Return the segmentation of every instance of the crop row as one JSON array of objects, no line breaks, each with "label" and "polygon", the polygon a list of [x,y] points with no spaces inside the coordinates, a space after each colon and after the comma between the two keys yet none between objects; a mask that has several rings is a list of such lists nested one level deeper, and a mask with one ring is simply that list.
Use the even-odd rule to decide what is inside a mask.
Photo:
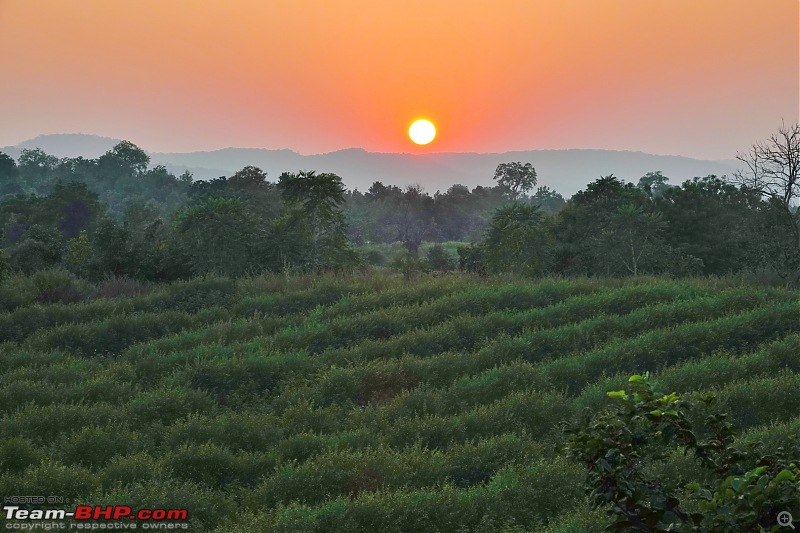
[{"label": "crop row", "polygon": [[[608,357],[609,353],[630,354],[635,357],[659,356],[659,350],[672,350],[677,343],[665,341],[665,337],[683,340],[687,346],[702,348],[705,341],[707,351],[692,351],[690,356],[706,355],[718,348],[727,346],[730,350],[738,351],[796,329],[798,325],[792,306],[779,304],[766,308],[701,324],[688,324],[678,328],[651,332],[639,338],[617,341],[608,346],[576,356],[557,360],[504,374],[518,384],[509,388],[508,381],[498,380],[502,369],[471,380],[462,380],[457,386],[439,392],[423,386],[392,403],[391,419],[419,414],[450,414],[454,411],[497,399],[498,395],[525,386],[547,390],[550,382],[546,377],[553,367],[575,358],[591,361]],[[91,380],[50,392],[35,381],[14,383],[4,389],[4,398],[10,407],[21,406],[23,402],[46,404],[57,398],[60,392],[67,401],[80,398],[112,401],[126,398],[143,405],[160,397],[159,389],[139,394],[124,380],[98,376]],[[350,399],[363,404],[386,403],[406,389],[414,388],[419,381],[428,382],[428,374],[448,370],[440,365],[449,361],[432,358],[423,374],[421,366],[405,368],[394,373],[373,372],[361,376],[363,382],[343,388],[352,391]],[[238,361],[238,366],[228,365],[230,384],[253,383],[254,391],[269,389],[272,375],[268,364],[249,366]],[[308,427],[321,429],[346,423],[341,417],[350,413],[350,409],[314,409],[306,417]],[[343,389],[342,378],[354,375],[350,369],[332,369],[326,373],[328,390]],[[210,385],[212,376],[193,373],[195,389],[213,389]],[[207,399],[206,408],[216,407],[220,399],[200,390],[196,393]],[[278,404],[296,408],[304,403],[296,398],[288,403],[284,397]],[[742,344],[735,332],[748,332],[748,344]],[[181,405],[179,400],[176,405],[165,408],[164,413],[172,412]],[[131,369],[127,368],[117,376],[131,375]],[[592,366],[578,366],[578,372],[584,372]],[[323,417],[316,424],[307,417]],[[499,361],[495,358],[493,364],[505,363],[517,360]],[[486,366],[493,362],[490,358],[483,358]],[[639,369],[631,368],[619,372],[631,372]],[[265,356],[263,362],[276,362]],[[761,332],[761,338],[752,337],[757,332]],[[450,383],[459,376],[451,374]],[[708,338],[717,338],[718,342],[709,342]],[[174,419],[181,417],[179,408]],[[165,415],[153,415],[157,420]]]},{"label": "crop row", "polygon": [[[405,445],[420,441],[439,448],[447,444],[504,432],[523,429],[533,434],[546,435],[558,418],[567,419],[587,406],[598,408],[607,405],[606,391],[620,388],[626,378],[612,376],[586,389],[582,395],[574,399],[551,393],[543,393],[530,390],[537,366],[523,362],[516,362],[461,381],[447,389],[436,391],[423,386],[400,395],[392,402],[380,408],[348,410],[336,408],[318,409],[309,404],[295,404],[281,419],[271,415],[261,421],[280,427],[284,431],[257,438],[261,446],[274,446],[285,451],[289,460],[302,459],[328,450],[352,447],[363,448],[382,444]],[[703,358],[664,371],[664,383],[679,385],[668,389],[680,392],[694,390],[693,379],[702,384],[714,380],[720,385],[758,376],[765,377],[797,368],[800,336],[794,335],[761,348],[755,353],[736,358],[728,354],[711,357],[706,365]],[[169,439],[174,443],[209,440],[236,447],[225,429],[209,419],[194,419],[171,427]],[[774,418],[793,414],[791,404],[777,402],[763,407],[773,410]],[[247,422],[228,420],[232,431],[246,432]],[[791,383],[776,381],[775,394],[793,390]],[[736,419],[744,427],[755,422]],[[669,376],[683,376],[679,381]],[[459,408],[466,411],[453,415]],[[720,373],[716,365],[726,370]]]},{"label": "crop row", "polygon": [[[240,321],[211,325],[203,331],[189,331],[131,347],[123,356],[142,371],[150,371],[154,375],[162,375],[177,365],[183,366],[185,361],[196,361],[204,368],[197,370],[209,378],[198,377],[201,382],[216,381],[225,389],[235,382],[229,375],[242,373],[226,369],[241,364],[242,357],[265,370],[269,369],[274,375],[269,382],[281,382],[286,375],[308,375],[313,371],[338,362],[342,352],[330,349],[319,358],[310,359],[298,354],[284,354],[265,360],[264,353],[272,353],[266,346],[272,341],[258,339],[248,344],[242,344],[241,339],[264,333],[264,326],[255,319],[245,322]],[[497,312],[480,317],[462,316],[428,329],[418,329],[381,341],[366,340],[359,343],[357,348],[368,353],[377,351],[387,356],[421,352],[429,354],[446,349],[456,349],[470,347],[481,338],[486,339],[506,332],[561,323],[572,312],[587,306],[596,311],[630,311],[633,307],[679,298],[690,298],[696,294],[694,289],[684,292],[643,285],[612,290],[596,295],[576,296],[554,305],[514,312],[508,311]],[[347,327],[351,334],[364,336],[365,327],[360,323]],[[768,296],[742,292],[744,300],[757,301]],[[359,322],[375,322],[375,312],[358,318]],[[431,309],[431,305],[407,308],[409,313],[421,313],[420,309]],[[295,331],[298,346],[306,343],[306,337]],[[235,334],[238,342],[226,347]],[[282,373],[280,361],[285,361],[287,366]],[[441,309],[434,308],[433,313],[442,313]],[[332,335],[329,327],[323,334]],[[209,374],[222,374],[218,379]],[[216,364],[209,359],[219,359]],[[740,298],[733,293],[732,298]]]},{"label": "crop row", "polygon": [[[435,354],[432,345],[422,342],[417,332],[410,333],[396,343],[389,341],[383,350],[375,343],[354,347],[343,362],[341,352],[324,353],[319,358],[321,364],[340,365],[349,369],[341,370],[339,366],[334,373],[324,372],[301,388],[296,388],[279,400],[281,404],[292,403],[297,396],[311,399],[320,406],[349,400],[358,402],[359,388],[376,373],[365,361],[409,355],[432,357],[447,350],[462,352],[447,343],[452,338],[463,345],[463,339],[472,336],[467,331],[477,332],[486,340],[476,357],[491,361],[492,365],[520,359],[532,362],[564,357],[586,350],[595,349],[616,338],[624,338],[654,329],[678,325],[684,322],[703,321],[768,303],[749,292],[733,292],[682,302],[670,302],[642,308],[625,315],[600,316],[575,323],[553,328],[537,329],[537,325],[548,322],[550,314],[560,315],[559,305],[517,314],[498,314],[473,320],[469,318],[461,319],[473,326],[453,328],[457,333],[439,337]],[[415,381],[423,383],[439,383],[443,381],[441,372],[423,372],[418,368],[408,368],[409,375],[413,375]],[[468,361],[471,355],[462,353],[463,360]],[[516,337],[508,336],[515,333],[522,333]],[[356,367],[355,360],[363,363]]]}]

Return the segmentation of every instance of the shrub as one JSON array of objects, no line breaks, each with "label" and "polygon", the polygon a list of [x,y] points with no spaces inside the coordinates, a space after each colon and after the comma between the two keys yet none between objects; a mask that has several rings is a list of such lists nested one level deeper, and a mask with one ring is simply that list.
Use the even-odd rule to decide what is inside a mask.
[{"label": "shrub", "polygon": [[164,475],[162,463],[152,456],[144,452],[140,452],[129,455],[120,455],[114,456],[100,472],[99,476],[102,486],[107,490],[115,486],[130,486],[136,483],[150,481],[159,478]]},{"label": "shrub", "polygon": [[185,445],[170,453],[164,458],[164,464],[173,471],[173,475],[177,478],[196,482],[213,487],[223,487],[232,482],[235,478],[233,460],[233,456],[230,451],[214,444],[207,443],[196,445]]},{"label": "shrub", "polygon": [[0,248],[0,285],[2,285],[10,275],[11,270],[9,264],[9,258],[7,253],[4,249]]},{"label": "shrub", "polygon": [[37,444],[49,444],[58,438],[62,438],[88,426],[104,426],[118,422],[125,415],[119,411],[119,407],[101,403],[95,403],[90,405],[56,404],[44,406],[28,405],[10,415],[0,418],[0,435],[13,435],[27,438]]},{"label": "shrub", "polygon": [[211,411],[215,403],[208,393],[192,390],[178,389],[176,390],[156,390],[142,393],[130,402],[127,409],[127,419],[132,426],[150,424],[160,422],[164,424],[168,424],[193,413]]},{"label": "shrub", "polygon": [[217,524],[230,522],[236,514],[236,505],[231,497],[220,491],[216,491],[195,482],[155,478],[150,480],[137,482],[124,486],[103,495],[103,505],[127,505],[134,509],[187,509],[189,525],[192,531],[212,531]]},{"label": "shrub", "polygon": [[367,264],[375,266],[383,266],[386,262],[386,258],[384,254],[379,250],[367,250],[363,255],[364,260]]},{"label": "shrub", "polygon": [[144,293],[146,288],[143,284],[131,279],[123,277],[111,278],[100,283],[92,294],[92,299],[109,298],[127,298],[139,295]]},{"label": "shrub", "polygon": [[23,476],[0,476],[0,493],[4,494],[41,495],[55,495],[74,500],[84,500],[92,494],[99,486],[97,477],[87,469],[77,466],[67,466],[51,460],[46,460],[26,470]]},{"label": "shrub", "polygon": [[[762,531],[775,525],[778,511],[800,512],[800,468],[794,461],[800,454],[800,447],[776,455],[762,455],[756,446],[744,451],[733,447],[733,428],[724,415],[712,409],[717,399],[710,394],[693,401],[672,393],[668,395],[654,391],[647,376],[634,375],[629,380],[629,391],[611,391],[608,395],[621,401],[621,406],[569,430],[568,453],[588,469],[587,484],[593,506],[607,510],[609,531],[669,531],[673,530],[728,531]],[[675,450],[693,455],[699,466],[712,475],[710,483],[702,478],[676,486],[665,479],[653,480],[645,466],[664,461]]]},{"label": "shrub", "polygon": [[170,286],[166,295],[156,305],[156,309],[163,310],[175,310],[193,313],[207,307],[228,307],[234,302],[236,294],[236,287],[234,282],[228,278],[214,277],[205,277],[185,282],[177,283]]},{"label": "shrub", "polygon": [[341,487],[341,492],[353,498],[364,492],[377,492],[384,484],[384,473],[377,469],[368,467],[353,474],[345,480]]},{"label": "shrub", "polygon": [[468,244],[468,245],[459,246],[457,250],[459,258],[459,268],[464,271],[468,272],[472,272],[480,274],[486,274],[485,257],[485,251],[483,247],[479,245]]},{"label": "shrub", "polygon": [[429,268],[432,270],[444,272],[448,272],[454,269],[456,265],[455,259],[449,254],[441,244],[436,244],[430,248],[427,253],[427,260]]},{"label": "shrub", "polygon": [[76,464],[89,468],[102,467],[117,455],[127,455],[136,451],[142,446],[140,434],[113,425],[104,427],[86,427],[78,431],[65,440],[59,443],[59,455],[67,465]]},{"label": "shrub", "polygon": [[0,442],[0,472],[9,473],[20,474],[29,467],[39,463],[45,455],[28,440],[18,437],[13,437]]},{"label": "shrub", "polygon": [[38,271],[32,274],[29,278],[33,286],[39,292],[51,289],[66,287],[82,292],[87,292],[90,284],[78,278],[68,271],[60,269],[51,269]]},{"label": "shrub", "polygon": [[408,370],[400,370],[396,372],[384,373],[377,373],[371,372],[364,375],[359,383],[357,395],[354,400],[357,404],[362,406],[370,404],[382,404],[387,402],[393,398],[402,391],[414,388],[420,381],[413,372]]},{"label": "shrub", "polygon": [[325,450],[325,444],[319,437],[311,433],[300,433],[283,440],[277,445],[276,449],[280,457],[282,462],[303,462]]},{"label": "shrub", "polygon": [[391,262],[391,267],[401,273],[405,282],[409,282],[415,279],[427,270],[427,264],[407,251],[402,251],[395,256]]},{"label": "shrub", "polygon": [[45,304],[59,303],[70,304],[79,302],[84,299],[84,295],[76,290],[69,287],[60,287],[52,289],[47,289],[40,292],[35,296],[35,302]]}]

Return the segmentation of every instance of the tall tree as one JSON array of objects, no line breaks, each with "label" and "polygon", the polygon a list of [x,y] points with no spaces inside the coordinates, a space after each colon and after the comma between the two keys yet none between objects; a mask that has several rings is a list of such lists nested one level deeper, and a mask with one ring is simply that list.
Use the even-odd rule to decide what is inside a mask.
[{"label": "tall tree", "polygon": [[185,244],[185,250],[190,259],[193,271],[198,274],[207,273],[235,276],[245,274],[252,266],[252,246],[256,240],[254,234],[256,227],[246,214],[241,200],[234,198],[208,198],[177,213],[175,217],[175,228]]},{"label": "tall tree", "polygon": [[532,189],[537,183],[537,173],[531,163],[512,162],[499,164],[495,172],[494,179],[499,185],[507,190],[511,199],[515,200]]},{"label": "tall tree", "polygon": [[23,149],[18,159],[18,167],[23,188],[45,194],[50,190],[54,181],[54,172],[59,163],[59,159],[57,157],[47,154],[39,148],[33,149]]},{"label": "tall tree", "polygon": [[552,247],[551,236],[538,206],[520,203],[511,203],[498,209],[487,228],[486,237],[481,246],[484,266],[489,272],[514,272],[524,275],[536,275],[545,272],[550,266]]},{"label": "tall tree", "polygon": [[313,271],[326,266],[336,266],[329,263],[348,250],[346,223],[341,207],[344,201],[345,188],[340,177],[331,173],[317,174],[313,171],[302,171],[296,174],[285,173],[280,176],[278,186],[282,196],[289,208],[299,206],[307,217],[311,232],[311,247],[310,267]]},{"label": "tall tree", "polygon": [[789,237],[783,245],[782,253],[786,253],[793,266],[788,270],[796,271],[791,282],[797,282],[800,277],[795,266],[800,266],[800,212],[797,205],[800,195],[800,125],[796,124],[788,126],[784,124],[767,141],[754,144],[748,152],[737,154],[737,159],[746,166],[734,174],[735,181],[742,186],[760,193],[769,200],[769,205],[779,213],[781,221],[788,231]]},{"label": "tall tree", "polygon": [[651,272],[655,270],[655,264],[659,258],[657,253],[665,251],[661,237],[665,226],[659,213],[645,212],[642,208],[630,203],[620,205],[611,217],[609,223],[603,231],[604,253],[600,257],[612,263],[612,268],[617,261],[622,264],[627,272],[635,276],[643,272],[643,267],[650,267]]},{"label": "tall tree", "polygon": [[649,172],[640,178],[637,186],[647,194],[651,199],[661,197],[670,186],[668,184],[669,178],[663,175],[661,171],[654,172]]},{"label": "tall tree", "polygon": [[6,195],[14,195],[22,192],[22,188],[19,182],[19,171],[13,158],[2,152],[0,152],[0,199]]},{"label": "tall tree", "polygon": [[640,207],[648,204],[646,194],[632,184],[624,182],[612,174],[598,179],[574,195],[556,217],[555,232],[558,243],[558,272],[589,275],[612,274],[614,270],[620,267],[621,263],[608,261],[608,232],[613,231],[612,222],[618,214],[618,209],[625,204],[629,204]]},{"label": "tall tree", "polygon": [[544,213],[553,215],[559,212],[565,205],[565,201],[562,195],[546,186],[541,186],[536,189],[536,193],[531,196],[531,201],[534,205],[538,205]]},{"label": "tall tree", "polygon": [[150,159],[146,152],[128,140],[124,140],[116,145],[99,159],[100,162],[107,162],[111,163],[127,175],[136,176],[143,174],[148,166]]},{"label": "tall tree", "polygon": [[702,260],[704,274],[723,275],[738,272],[756,266],[759,243],[763,238],[759,225],[759,213],[763,206],[760,195],[756,192],[738,187],[712,174],[702,178],[697,177],[685,182],[679,187],[672,187],[665,191],[663,197],[655,199],[655,207],[662,214],[667,227],[663,237],[667,244],[684,254]]}]

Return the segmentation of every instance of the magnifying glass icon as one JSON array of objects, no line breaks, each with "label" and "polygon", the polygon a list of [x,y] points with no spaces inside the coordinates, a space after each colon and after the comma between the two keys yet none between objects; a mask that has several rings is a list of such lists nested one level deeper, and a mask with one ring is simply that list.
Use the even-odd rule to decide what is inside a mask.
[{"label": "magnifying glass icon", "polygon": [[781,511],[777,516],[777,521],[779,526],[786,527],[790,527],[793,531],[795,528],[793,522],[793,518],[790,512],[786,511]]}]

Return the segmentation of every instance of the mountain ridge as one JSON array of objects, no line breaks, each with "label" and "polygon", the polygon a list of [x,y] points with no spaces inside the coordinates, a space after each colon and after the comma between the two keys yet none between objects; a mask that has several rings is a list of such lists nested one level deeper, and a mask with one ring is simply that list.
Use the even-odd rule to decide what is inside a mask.
[{"label": "mountain ridge", "polygon": [[[705,160],[676,155],[659,155],[638,151],[570,148],[541,150],[517,150],[499,153],[459,152],[439,152],[423,154],[380,152],[372,152],[356,147],[320,154],[301,154],[290,149],[276,149],[227,147],[215,150],[188,152],[163,152],[147,151],[151,158],[151,165],[163,165],[174,174],[190,170],[196,179],[208,179],[231,174],[247,165],[257,166],[267,172],[270,180],[275,181],[281,173],[311,170],[336,173],[350,189],[366,190],[375,181],[402,186],[420,183],[427,191],[444,190],[457,183],[471,187],[492,185],[494,172],[498,164],[515,160],[530,161],[537,170],[540,185],[545,185],[567,196],[573,194],[601,176],[611,174],[627,181],[637,182],[639,177],[651,171],[661,171],[675,185],[693,177],[711,174],[730,175],[736,170],[736,160]],[[40,148],[49,154],[59,157],[99,157],[121,140],[88,134],[50,134],[40,136],[0,149],[16,159],[22,149]]]}]

